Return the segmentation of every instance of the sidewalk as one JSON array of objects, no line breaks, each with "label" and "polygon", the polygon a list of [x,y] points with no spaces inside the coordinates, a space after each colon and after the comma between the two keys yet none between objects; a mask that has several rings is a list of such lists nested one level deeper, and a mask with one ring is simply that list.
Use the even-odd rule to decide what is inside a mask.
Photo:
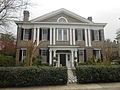
[{"label": "sidewalk", "polygon": [[62,86],[50,86],[36,87],[30,87],[16,88],[0,88],[0,90],[83,90],[96,89],[103,89],[107,88],[105,89],[110,88],[120,88],[120,83],[101,83],[99,84],[70,84]]}]

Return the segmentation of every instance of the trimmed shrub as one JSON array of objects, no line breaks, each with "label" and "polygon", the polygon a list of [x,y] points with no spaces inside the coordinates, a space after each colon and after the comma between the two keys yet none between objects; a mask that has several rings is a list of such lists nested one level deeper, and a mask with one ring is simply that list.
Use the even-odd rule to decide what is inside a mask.
[{"label": "trimmed shrub", "polygon": [[19,87],[34,86],[52,85],[62,85],[67,84],[67,68],[63,67],[62,68],[48,67],[6,67],[8,68],[1,67],[0,70],[0,87]]},{"label": "trimmed shrub", "polygon": [[120,82],[120,66],[115,65],[117,66],[99,66],[93,65],[95,66],[82,66],[76,67],[76,74],[78,83],[93,83],[108,82]]},{"label": "trimmed shrub", "polygon": [[15,58],[12,56],[0,55],[0,67],[6,67],[15,66]]}]

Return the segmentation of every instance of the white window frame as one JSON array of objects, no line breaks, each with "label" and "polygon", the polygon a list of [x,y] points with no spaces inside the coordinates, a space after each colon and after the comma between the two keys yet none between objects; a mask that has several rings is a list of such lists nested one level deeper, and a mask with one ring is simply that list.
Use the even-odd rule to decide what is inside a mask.
[{"label": "white window frame", "polygon": [[99,57],[98,58],[95,56],[96,59],[101,59],[101,49],[98,49],[96,48],[94,49],[95,53],[98,51]]},{"label": "white window frame", "polygon": [[[22,56],[21,61],[24,62],[22,61],[26,58],[27,54],[27,49],[25,48],[21,48],[22,52]],[[24,56],[23,51],[26,50],[26,56]]]},{"label": "white window frame", "polygon": [[[58,18],[57,21],[57,22],[64,23],[68,23],[68,20],[64,17],[62,16]],[[64,22],[60,22],[60,19],[64,19],[66,21]]]},{"label": "white window frame", "polygon": [[85,61],[84,54],[84,50],[80,50],[79,48],[78,53],[78,58],[80,54],[80,52],[82,52],[82,56],[83,60],[82,61],[79,57],[79,63],[84,63]]},{"label": "white window frame", "polygon": [[59,29],[57,29],[57,41],[68,41],[69,40],[69,36],[68,29],[66,27],[67,34],[67,38],[68,39],[64,40],[64,28],[61,28],[62,33],[61,38],[62,36],[62,40],[59,40],[58,37],[59,33],[58,32]]},{"label": "white window frame", "polygon": [[[41,48],[41,56],[47,56],[47,49],[45,48]],[[46,51],[46,55],[43,55],[43,51]]]},{"label": "white window frame", "polygon": [[[29,29],[23,29],[23,39],[24,41],[28,41],[29,40]],[[28,33],[28,37],[26,38],[25,39],[26,32],[24,31],[27,31]]]},{"label": "white window frame", "polygon": [[[48,29],[50,28],[41,28],[42,32],[42,36],[41,40],[43,41],[47,41],[48,39]],[[47,38],[45,39],[43,39],[43,33],[44,29],[47,30]]]},{"label": "white window frame", "polygon": [[[85,29],[82,28],[76,29],[77,31],[77,41],[83,41],[83,30]],[[79,36],[81,36],[79,40],[78,38],[78,31],[82,32],[80,33],[81,35]]]}]

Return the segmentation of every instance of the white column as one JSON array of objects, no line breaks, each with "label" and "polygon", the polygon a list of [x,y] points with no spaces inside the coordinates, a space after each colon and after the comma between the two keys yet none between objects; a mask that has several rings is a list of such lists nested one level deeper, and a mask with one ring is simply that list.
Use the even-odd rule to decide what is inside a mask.
[{"label": "white column", "polygon": [[87,29],[85,29],[85,43],[87,47],[88,45],[88,35],[87,37],[88,33],[87,35]]},{"label": "white column", "polygon": [[75,50],[75,56],[77,59],[77,50]]},{"label": "white column", "polygon": [[72,54],[71,59],[72,66],[74,69],[74,52],[75,51],[71,50],[71,56]]},{"label": "white column", "polygon": [[73,29],[73,45],[75,45],[75,29]]},{"label": "white column", "polygon": [[56,50],[53,50],[53,57],[56,57]]},{"label": "white column", "polygon": [[67,39],[69,42],[69,30],[67,28]]},{"label": "white column", "polygon": [[34,32],[33,35],[33,42],[35,42],[36,38],[36,28],[34,28],[33,31]]},{"label": "white column", "polygon": [[24,60],[23,55],[23,49],[21,49],[22,51],[22,60],[21,60],[23,63],[23,58]]},{"label": "white column", "polygon": [[39,45],[39,28],[37,28],[37,45]]},{"label": "white column", "polygon": [[68,69],[68,54],[66,54],[66,65]]},{"label": "white column", "polygon": [[50,45],[52,45],[52,28],[50,28]]},{"label": "white column", "polygon": [[72,29],[70,27],[70,45],[72,45]]},{"label": "white column", "polygon": [[89,45],[91,48],[91,38],[90,29],[88,29],[88,33]]},{"label": "white column", "polygon": [[101,59],[101,53],[99,49],[99,59]]},{"label": "white column", "polygon": [[55,34],[55,28],[53,28],[53,45],[55,45],[55,37],[56,39]]},{"label": "white column", "polygon": [[52,65],[52,50],[49,50],[49,65]]},{"label": "white column", "polygon": [[60,67],[60,54],[58,54],[58,67]]}]

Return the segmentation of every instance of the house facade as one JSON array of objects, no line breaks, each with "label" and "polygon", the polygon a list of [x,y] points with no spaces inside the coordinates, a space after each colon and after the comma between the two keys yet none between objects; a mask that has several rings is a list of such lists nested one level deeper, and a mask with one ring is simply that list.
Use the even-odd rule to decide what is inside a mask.
[{"label": "house facade", "polygon": [[18,63],[23,61],[26,55],[27,49],[27,42],[29,41],[36,42],[38,46],[38,47],[35,53],[35,56],[41,56],[42,58],[42,63],[49,63],[49,65],[52,65],[56,60],[56,66],[60,67],[61,66],[66,66],[69,68],[74,67],[74,63],[76,62],[81,63],[85,62],[94,55],[96,59],[101,59],[102,54],[102,50],[101,47],[104,41],[104,28],[106,24],[107,23],[95,23],[92,21],[92,17],[88,17],[88,19],[82,17],[72,12],[62,8],[62,9],[57,10],[39,17],[32,20],[29,20],[29,13],[28,11],[24,11],[24,17],[23,21],[16,21],[17,27],[18,25],[17,34],[17,43],[16,62]]}]

